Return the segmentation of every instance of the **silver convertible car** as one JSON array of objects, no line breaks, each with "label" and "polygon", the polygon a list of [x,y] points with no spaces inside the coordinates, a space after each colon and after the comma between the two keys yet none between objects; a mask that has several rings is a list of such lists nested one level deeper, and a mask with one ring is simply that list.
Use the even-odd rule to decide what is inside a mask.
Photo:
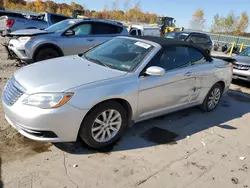
[{"label": "silver convertible car", "polygon": [[3,104],[6,120],[15,128],[26,137],[39,141],[58,142],[75,142],[78,136],[90,146],[94,148],[100,148],[114,143],[123,133],[126,127],[132,125],[137,122],[175,111],[195,106],[200,106],[206,111],[213,111],[218,105],[223,93],[227,91],[232,79],[232,64],[225,61],[211,58],[203,49],[189,43],[156,37],[116,37],[81,54],[52,59],[29,65],[18,70],[7,83],[3,92]]}]

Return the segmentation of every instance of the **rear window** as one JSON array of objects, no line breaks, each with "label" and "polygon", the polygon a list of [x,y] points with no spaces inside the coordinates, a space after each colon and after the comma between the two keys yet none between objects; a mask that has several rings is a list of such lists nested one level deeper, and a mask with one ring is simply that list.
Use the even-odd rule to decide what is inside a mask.
[{"label": "rear window", "polygon": [[210,37],[205,35],[191,35],[190,38],[196,43],[204,43],[211,42]]},{"label": "rear window", "polygon": [[93,34],[118,34],[122,32],[123,28],[118,26],[116,26],[112,24],[97,22],[95,22],[93,26]]}]

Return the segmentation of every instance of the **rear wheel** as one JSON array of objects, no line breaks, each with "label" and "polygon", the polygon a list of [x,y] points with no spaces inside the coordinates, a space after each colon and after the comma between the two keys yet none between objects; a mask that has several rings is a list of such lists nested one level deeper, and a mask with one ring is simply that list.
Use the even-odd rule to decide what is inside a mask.
[{"label": "rear wheel", "polygon": [[88,114],[82,123],[79,133],[80,138],[87,144],[91,147],[96,149],[105,147],[114,144],[121,136],[126,127],[127,127],[128,121],[125,109],[118,103],[114,101],[109,101],[111,102],[106,102],[99,105],[93,108]]},{"label": "rear wheel", "polygon": [[222,94],[223,90],[222,92],[222,86],[218,83],[214,85],[208,93],[202,105],[203,110],[205,110],[207,112],[213,111],[218,105],[221,99]]},{"label": "rear wheel", "polygon": [[56,50],[53,48],[42,48],[44,49],[40,49],[35,56],[35,62],[40,61],[41,61],[53,58],[60,57],[60,55],[57,50]]}]

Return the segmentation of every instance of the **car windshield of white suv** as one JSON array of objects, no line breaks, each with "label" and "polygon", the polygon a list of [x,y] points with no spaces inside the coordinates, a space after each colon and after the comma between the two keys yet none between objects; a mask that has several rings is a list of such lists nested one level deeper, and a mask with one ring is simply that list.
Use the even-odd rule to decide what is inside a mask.
[{"label": "car windshield of white suv", "polygon": [[139,41],[134,39],[122,38],[114,38],[90,50],[83,54],[83,57],[92,62],[100,64],[100,65],[115,69],[122,71],[130,72],[134,70],[143,60],[150,52],[154,47],[146,42]]},{"label": "car windshield of white suv", "polygon": [[75,24],[76,22],[72,20],[64,20],[59,22],[55,24],[54,24],[49,27],[46,28],[45,31],[54,32],[58,33],[63,31],[70,26]]},{"label": "car windshield of white suv", "polygon": [[247,48],[240,53],[238,54],[241,56],[250,56],[250,47]]}]

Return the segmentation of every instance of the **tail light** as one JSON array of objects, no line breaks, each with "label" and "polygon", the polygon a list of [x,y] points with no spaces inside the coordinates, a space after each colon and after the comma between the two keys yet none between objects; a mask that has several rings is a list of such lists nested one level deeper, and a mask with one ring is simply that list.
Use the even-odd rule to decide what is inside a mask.
[{"label": "tail light", "polygon": [[6,22],[6,27],[10,28],[11,27],[14,25],[15,21],[12,19],[7,19]]}]

